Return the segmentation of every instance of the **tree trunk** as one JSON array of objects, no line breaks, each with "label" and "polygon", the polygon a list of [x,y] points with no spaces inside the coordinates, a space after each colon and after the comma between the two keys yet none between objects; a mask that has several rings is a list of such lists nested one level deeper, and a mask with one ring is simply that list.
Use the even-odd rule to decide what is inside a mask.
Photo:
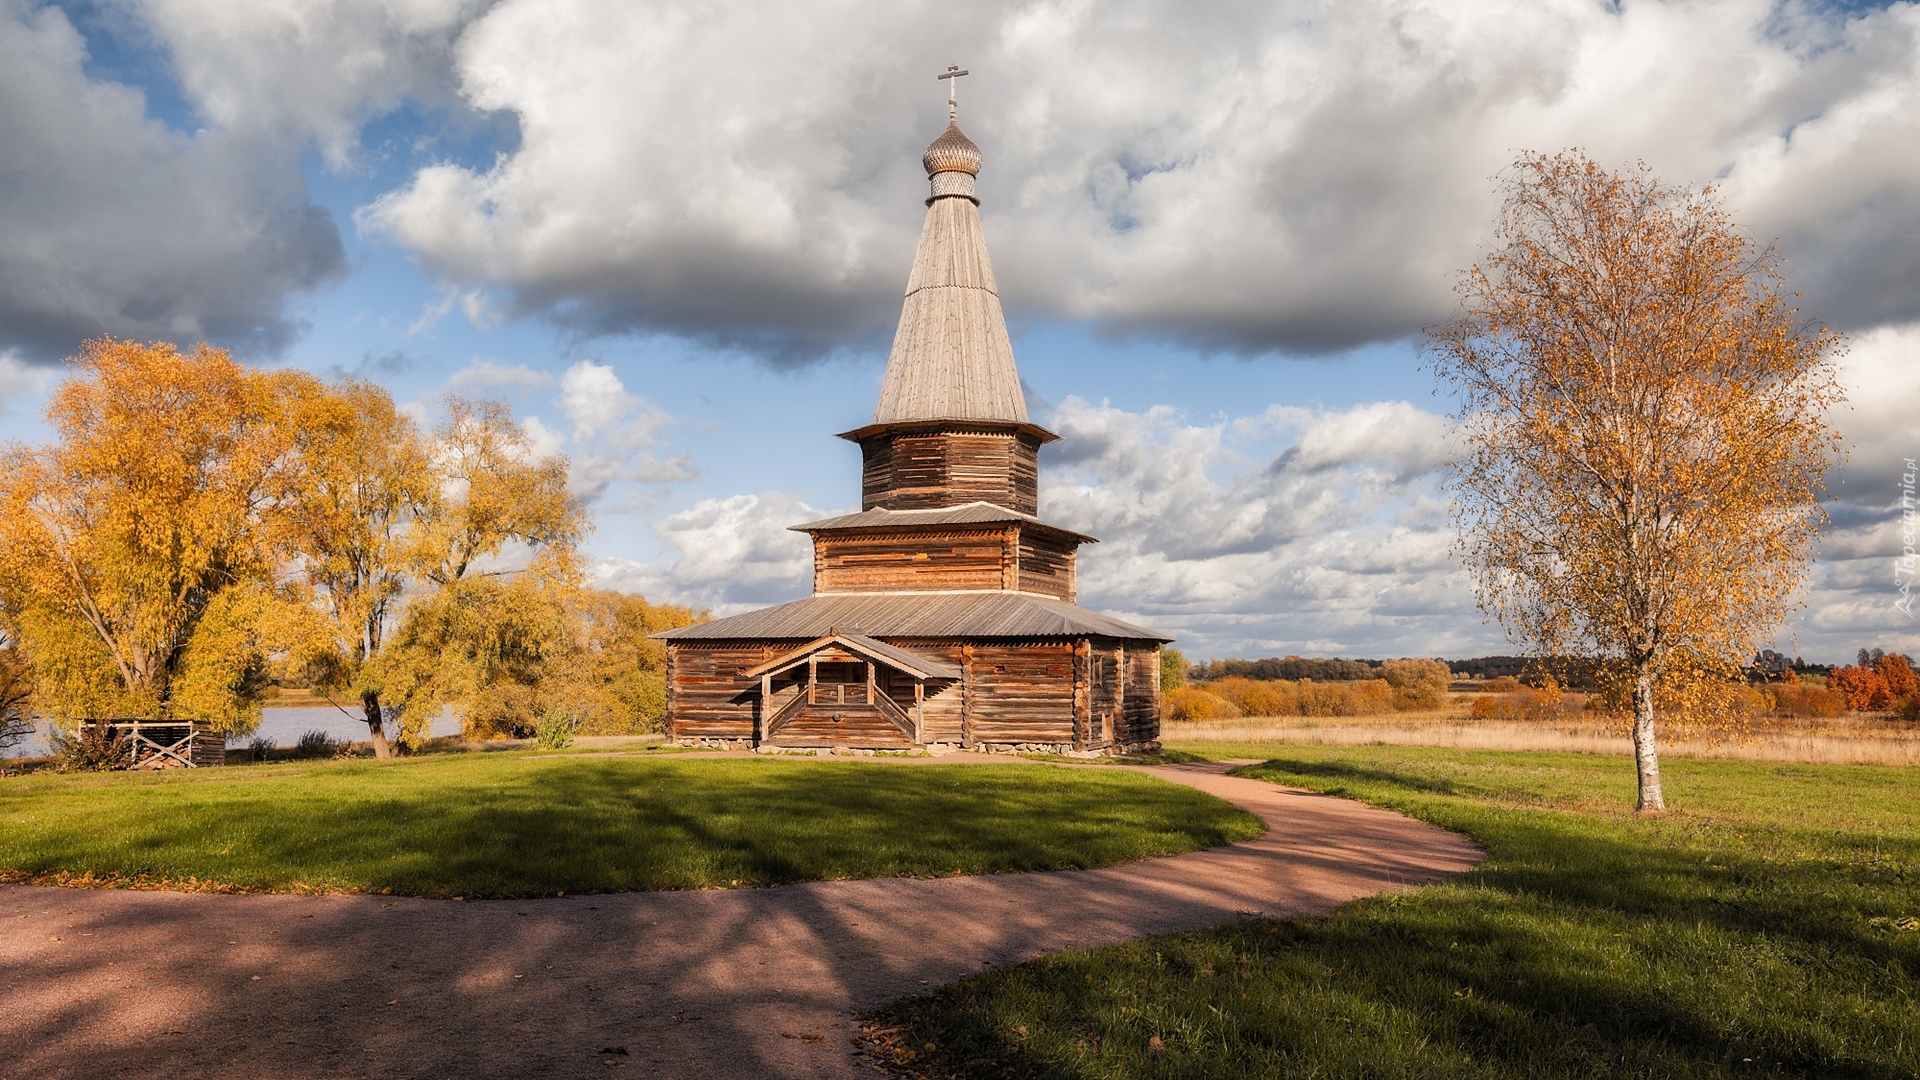
[{"label": "tree trunk", "polygon": [[366,721],[369,725],[372,744],[377,758],[386,759],[393,757],[392,749],[385,736],[382,711],[377,693],[363,695],[363,708]]},{"label": "tree trunk", "polygon": [[1660,780],[1656,741],[1654,702],[1654,679],[1650,661],[1638,665],[1633,692],[1634,717],[1633,738],[1638,780],[1637,812],[1659,812],[1665,809]]}]

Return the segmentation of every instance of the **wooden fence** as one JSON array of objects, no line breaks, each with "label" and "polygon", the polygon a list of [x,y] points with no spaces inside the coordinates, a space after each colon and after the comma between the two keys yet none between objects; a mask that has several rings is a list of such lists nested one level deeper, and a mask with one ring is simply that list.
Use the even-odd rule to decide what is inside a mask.
[{"label": "wooden fence", "polygon": [[191,768],[224,764],[226,735],[199,721],[160,721],[132,718],[80,721],[81,731],[96,730],[103,726],[114,735],[127,739],[130,760],[128,767],[134,769]]}]

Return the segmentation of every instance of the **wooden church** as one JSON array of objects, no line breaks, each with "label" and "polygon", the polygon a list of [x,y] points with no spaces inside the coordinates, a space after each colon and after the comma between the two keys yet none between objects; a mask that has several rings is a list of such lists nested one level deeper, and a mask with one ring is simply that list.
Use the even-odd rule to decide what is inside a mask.
[{"label": "wooden church", "polygon": [[951,121],[922,158],[932,185],[925,222],[873,422],[839,436],[859,444],[863,457],[862,511],[793,527],[810,535],[815,552],[812,597],[662,634],[667,644],[667,716],[670,738],[682,745],[728,748],[1041,751],[1098,754],[1158,748],[1161,634],[1075,605],[1076,549],[1091,538],[1037,517],[1038,451],[1056,436],[1029,420],[982,231],[974,185],[983,155]]}]

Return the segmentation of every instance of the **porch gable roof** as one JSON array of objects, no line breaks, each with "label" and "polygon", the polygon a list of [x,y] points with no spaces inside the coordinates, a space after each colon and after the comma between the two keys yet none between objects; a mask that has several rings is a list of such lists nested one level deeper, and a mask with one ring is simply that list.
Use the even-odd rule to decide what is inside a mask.
[{"label": "porch gable roof", "polygon": [[961,679],[961,667],[940,657],[891,645],[852,631],[842,631],[836,628],[825,635],[745,672],[744,677],[755,678],[778,673],[805,660],[809,656],[831,646],[837,646],[920,679]]}]

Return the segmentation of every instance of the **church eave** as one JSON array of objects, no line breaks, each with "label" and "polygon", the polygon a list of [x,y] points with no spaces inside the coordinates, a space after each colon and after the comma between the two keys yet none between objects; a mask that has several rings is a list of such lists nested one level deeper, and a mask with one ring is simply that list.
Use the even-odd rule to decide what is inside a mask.
[{"label": "church eave", "polygon": [[1025,434],[1044,444],[1060,440],[1060,435],[1029,421],[955,417],[906,420],[873,423],[835,435],[856,443],[883,435],[925,432],[977,431],[994,433]]},{"label": "church eave", "polygon": [[957,526],[1011,524],[1083,543],[1098,543],[1097,538],[1050,523],[1040,518],[991,503],[976,501],[955,506],[934,509],[900,510],[877,508],[788,527],[792,531],[819,534],[872,531],[892,531],[922,529],[949,529]]}]

